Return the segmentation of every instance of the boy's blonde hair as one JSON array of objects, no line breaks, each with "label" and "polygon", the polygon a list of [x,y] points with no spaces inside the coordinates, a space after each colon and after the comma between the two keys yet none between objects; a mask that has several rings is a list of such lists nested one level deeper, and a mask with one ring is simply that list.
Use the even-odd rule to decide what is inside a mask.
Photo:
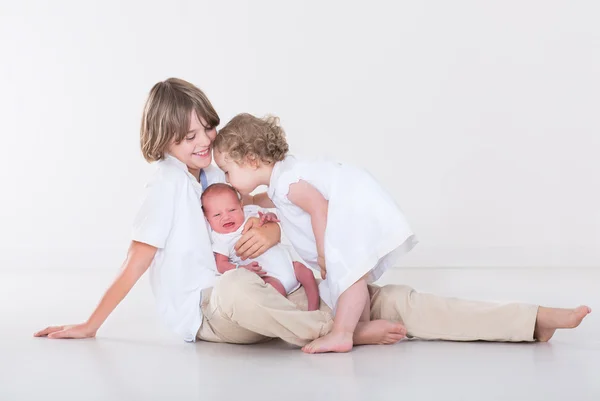
[{"label": "boy's blonde hair", "polygon": [[265,163],[274,163],[283,160],[289,150],[285,133],[279,124],[279,118],[273,116],[269,116],[262,119],[246,113],[243,113],[236,116],[223,127],[219,132],[213,144],[214,148],[219,151],[228,153],[229,158],[236,162],[241,163],[250,160],[256,160]]},{"label": "boy's blonde hair", "polygon": [[151,90],[145,105],[142,120],[140,134],[140,143],[143,156],[149,163],[163,159],[166,152],[171,142],[180,143],[187,135],[190,125],[190,112],[195,111],[199,120],[204,119],[208,127],[213,128],[218,126],[220,122],[219,116],[206,96],[201,90],[189,82],[175,78],[170,78],[165,81],[157,83]]}]

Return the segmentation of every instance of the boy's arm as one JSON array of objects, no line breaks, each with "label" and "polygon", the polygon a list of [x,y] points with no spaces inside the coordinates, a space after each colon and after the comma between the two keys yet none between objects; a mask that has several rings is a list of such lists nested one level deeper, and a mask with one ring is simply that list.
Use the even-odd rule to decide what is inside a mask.
[{"label": "boy's arm", "polygon": [[280,242],[281,236],[281,230],[279,224],[275,223],[267,223],[261,226],[259,218],[251,217],[246,223],[242,232],[242,236],[235,246],[236,253],[243,261],[249,258],[254,259],[261,255],[276,244]]},{"label": "boy's arm", "polygon": [[138,280],[146,271],[149,267],[155,255],[157,248],[141,242],[132,241],[127,256],[120,273],[112,284],[105,293],[97,307],[86,322],[78,325],[60,326],[52,326],[33,334],[37,337],[62,338],[83,338],[94,337],[97,331],[107,318],[124,298]]},{"label": "boy's arm", "polygon": [[306,294],[308,299],[308,311],[313,311],[319,309],[320,301],[318,286],[316,280],[312,271],[300,262],[294,262],[293,264],[296,277],[300,283],[305,289]]},{"label": "boy's arm", "polygon": [[326,274],[324,247],[324,238],[327,221],[328,207],[328,202],[318,190],[303,179],[298,182],[293,184],[289,188],[288,199],[293,203],[301,208],[305,211],[310,214],[312,226],[317,246],[318,263],[321,268],[321,274],[324,279]]}]

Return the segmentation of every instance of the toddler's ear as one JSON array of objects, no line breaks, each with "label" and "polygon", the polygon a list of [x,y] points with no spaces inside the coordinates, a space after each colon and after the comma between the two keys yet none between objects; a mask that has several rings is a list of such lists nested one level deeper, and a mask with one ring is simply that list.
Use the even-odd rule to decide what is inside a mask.
[{"label": "toddler's ear", "polygon": [[246,163],[251,167],[255,169],[259,168],[260,164],[258,157],[254,154],[248,154],[246,158]]}]

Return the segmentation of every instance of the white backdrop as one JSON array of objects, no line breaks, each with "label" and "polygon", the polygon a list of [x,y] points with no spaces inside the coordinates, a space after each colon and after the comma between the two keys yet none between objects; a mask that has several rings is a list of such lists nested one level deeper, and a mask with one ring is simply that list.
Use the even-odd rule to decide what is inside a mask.
[{"label": "white backdrop", "polygon": [[600,47],[600,4],[595,1],[376,1],[325,1],[303,2],[261,1],[12,1],[0,0],[0,131],[2,139],[0,217],[0,268],[117,268],[123,259],[143,185],[154,168],[143,161],[139,151],[139,123],[144,100],[153,83],[175,75],[198,85],[208,94],[224,122],[238,112],[280,115],[295,154],[327,156],[364,165],[385,184],[402,206],[422,242],[401,264],[405,266],[584,266],[600,268]]}]

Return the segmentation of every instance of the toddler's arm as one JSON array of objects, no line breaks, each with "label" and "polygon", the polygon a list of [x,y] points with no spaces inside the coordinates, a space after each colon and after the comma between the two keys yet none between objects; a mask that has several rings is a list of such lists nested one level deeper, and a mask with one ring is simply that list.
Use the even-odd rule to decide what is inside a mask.
[{"label": "toddler's arm", "polygon": [[308,299],[308,311],[313,311],[319,309],[320,300],[317,282],[312,271],[300,262],[295,262],[293,263],[295,274],[297,279],[302,285],[305,289],[306,294]]},{"label": "toddler's arm", "polygon": [[141,276],[144,274],[149,267],[155,255],[157,248],[141,242],[132,241],[127,256],[120,273],[104,295],[96,308],[87,321],[83,324],[63,326],[52,326],[33,334],[37,337],[62,338],[81,338],[94,337],[97,331],[112,312],[128,293]]},{"label": "toddler's arm", "polygon": [[301,208],[305,211],[310,214],[313,231],[316,239],[318,259],[318,263],[321,268],[321,274],[324,279],[326,275],[326,269],[324,256],[324,238],[327,221],[328,206],[328,202],[317,189],[304,180],[298,182],[293,184],[289,187],[288,199],[293,203]]},{"label": "toddler's arm", "polygon": [[244,205],[255,205],[259,206],[263,208],[275,208],[275,206],[271,200],[268,196],[267,192],[263,192],[252,196],[250,195],[241,197]]}]

